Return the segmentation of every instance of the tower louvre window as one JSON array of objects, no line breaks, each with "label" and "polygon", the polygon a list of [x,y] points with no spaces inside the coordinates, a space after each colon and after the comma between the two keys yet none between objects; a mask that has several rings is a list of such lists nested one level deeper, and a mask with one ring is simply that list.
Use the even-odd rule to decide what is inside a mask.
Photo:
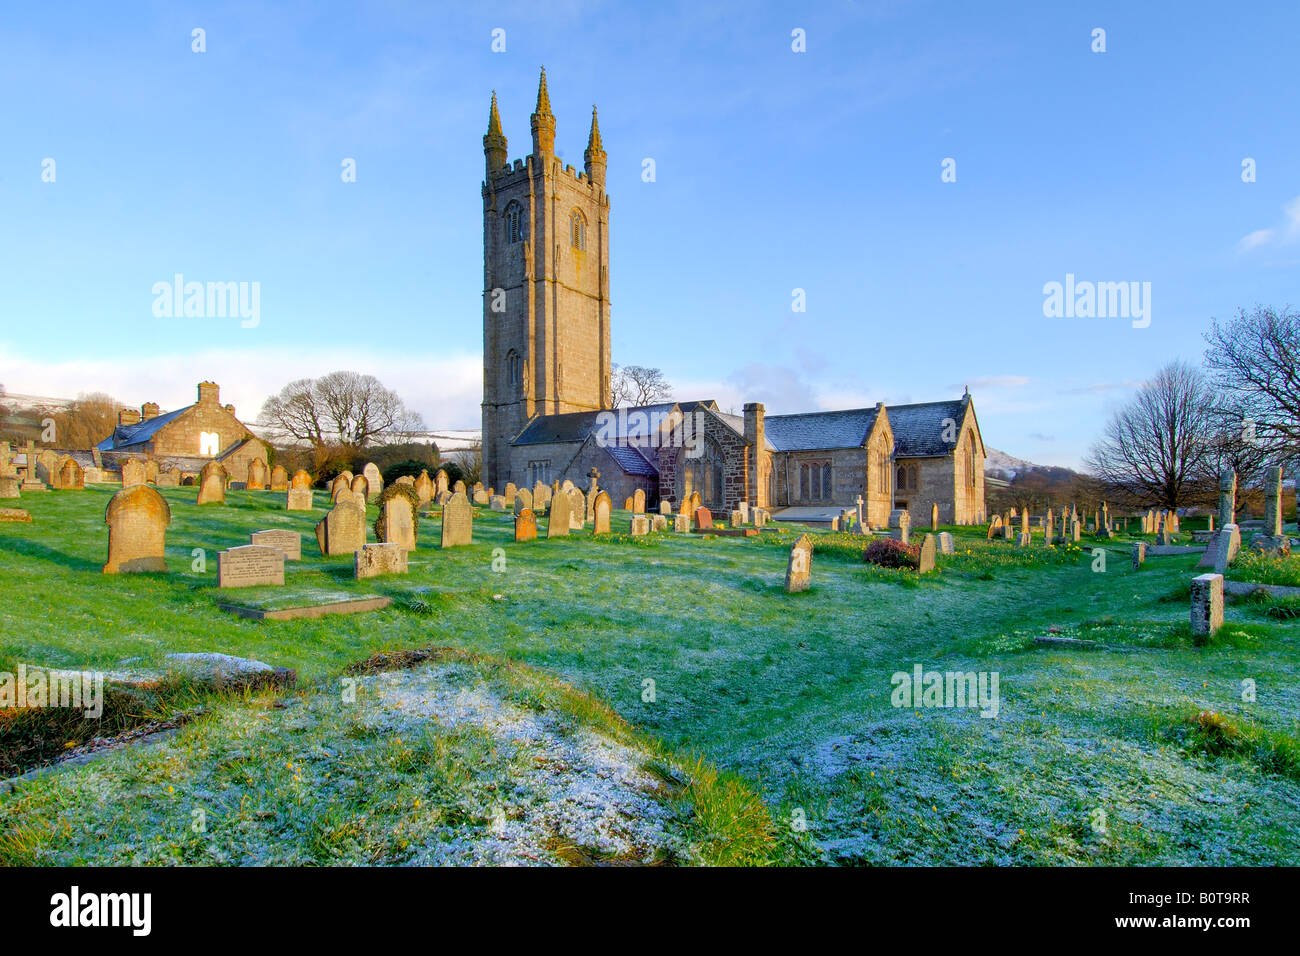
[{"label": "tower louvre window", "polygon": [[526,238],[522,213],[522,208],[518,202],[511,202],[506,208],[504,216],[507,243],[514,243],[522,241]]},{"label": "tower louvre window", "polygon": [[521,368],[521,358],[517,352],[511,351],[507,356],[506,362],[507,382],[512,387],[518,387],[522,379]]},{"label": "tower louvre window", "polygon": [[571,246],[575,249],[582,250],[586,250],[586,224],[580,213],[574,212],[571,216],[570,224],[571,240]]}]

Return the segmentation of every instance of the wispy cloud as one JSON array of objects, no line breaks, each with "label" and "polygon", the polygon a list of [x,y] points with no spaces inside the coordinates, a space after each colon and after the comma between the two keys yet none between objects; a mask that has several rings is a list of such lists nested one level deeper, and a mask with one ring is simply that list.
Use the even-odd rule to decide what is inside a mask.
[{"label": "wispy cloud", "polygon": [[1260,247],[1276,244],[1286,244],[1300,240],[1300,195],[1282,206],[1283,222],[1276,226],[1256,230],[1243,237],[1238,243],[1239,252],[1247,252]]},{"label": "wispy cloud", "polygon": [[1117,382],[1100,382],[1078,387],[1060,390],[1062,394],[1078,394],[1103,393],[1111,391],[1132,389],[1140,387],[1145,383],[1139,380]]},{"label": "wispy cloud", "polygon": [[950,391],[961,392],[964,387],[968,387],[973,391],[980,389],[1017,388],[1028,385],[1032,381],[1029,377],[1017,375],[1004,375],[1000,376],[987,376],[974,378],[960,384],[948,385]]}]

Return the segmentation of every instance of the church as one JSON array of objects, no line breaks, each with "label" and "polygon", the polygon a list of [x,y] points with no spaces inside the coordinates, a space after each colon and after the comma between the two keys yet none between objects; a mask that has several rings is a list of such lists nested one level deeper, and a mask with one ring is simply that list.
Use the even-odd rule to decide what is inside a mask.
[{"label": "church", "polygon": [[511,162],[494,92],[483,146],[487,172],[482,187],[484,222],[484,386],[482,410],[483,481],[490,485],[550,483],[568,478],[582,485],[593,468],[616,503],[642,489],[652,504],[663,498],[677,503],[696,491],[709,509],[723,516],[741,503],[793,515],[855,507],[860,495],[865,519],[872,528],[886,526],[893,511],[908,511],[914,521],[928,521],[933,507],[944,524],[971,524],[985,522],[984,446],[970,393],[948,401],[768,416],[762,403],[746,403],[742,415],[727,414],[712,400],[667,403],[631,409],[612,409],[610,325],[609,228],[610,200],[605,190],[607,162],[594,107],[582,171],[561,162],[554,152],[556,126],[543,69],[531,123],[532,153]]}]

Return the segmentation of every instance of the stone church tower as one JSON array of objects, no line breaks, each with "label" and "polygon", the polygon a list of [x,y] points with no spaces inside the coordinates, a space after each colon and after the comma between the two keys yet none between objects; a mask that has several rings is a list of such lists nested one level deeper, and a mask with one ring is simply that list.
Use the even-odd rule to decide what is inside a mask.
[{"label": "stone church tower", "polygon": [[605,191],[606,163],[594,106],[583,172],[562,164],[554,152],[556,126],[543,69],[531,124],[532,154],[511,164],[493,92],[487,133],[483,138],[487,175],[482,187],[484,218],[484,398],[482,406],[483,482],[501,488],[508,481],[522,482],[526,476],[510,474],[510,442],[534,416],[611,408],[608,197]]}]

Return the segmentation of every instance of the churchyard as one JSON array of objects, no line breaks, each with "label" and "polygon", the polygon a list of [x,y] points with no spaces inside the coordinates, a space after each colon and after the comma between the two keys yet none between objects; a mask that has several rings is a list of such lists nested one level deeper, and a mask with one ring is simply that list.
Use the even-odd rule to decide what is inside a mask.
[{"label": "churchyard", "polygon": [[[164,572],[104,573],[112,485],[22,495],[30,521],[0,521],[0,673],[45,666],[111,674],[101,720],[54,710],[0,713],[0,778],[24,776],[0,789],[0,864],[592,862],[791,864],[1300,864],[1300,600],[1228,594],[1223,625],[1210,634],[1193,634],[1190,605],[1203,551],[1182,552],[1202,530],[1185,521],[1160,554],[1161,531],[1134,517],[1103,539],[1086,530],[1048,548],[1038,527],[1025,543],[984,527],[943,527],[953,542],[927,573],[863,563],[864,537],[851,532],[748,522],[742,534],[700,534],[677,516],[639,516],[601,502],[610,533],[594,534],[592,519],[553,536],[541,501],[520,522],[504,502],[453,494],[420,509],[414,529],[394,518],[393,536],[414,535],[414,545],[357,557],[355,533],[373,547],[380,496],[371,494],[362,521],[326,526],[345,545],[326,558],[316,536],[331,494],[316,488],[310,510],[287,510],[285,491],[225,490],[223,503],[197,505],[198,487],[147,489],[166,505]],[[276,667],[215,687],[166,655],[220,653]],[[1300,558],[1241,555],[1227,572],[1229,580],[1300,585]],[[970,698],[928,692],[931,672],[970,675]],[[357,612],[297,617],[301,609],[365,601]],[[790,556],[805,533],[812,555]],[[1148,545],[1138,567],[1132,545]]]}]

